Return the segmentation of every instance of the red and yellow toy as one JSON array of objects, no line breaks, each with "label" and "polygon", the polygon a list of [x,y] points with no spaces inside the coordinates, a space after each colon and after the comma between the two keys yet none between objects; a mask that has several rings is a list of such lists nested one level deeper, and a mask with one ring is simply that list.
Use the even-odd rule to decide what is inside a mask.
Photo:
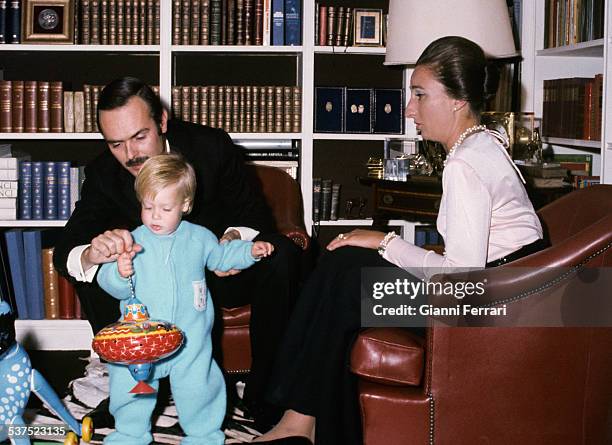
[{"label": "red and yellow toy", "polygon": [[146,383],[151,371],[152,363],[169,356],[176,352],[182,345],[184,341],[184,333],[176,326],[168,322],[157,320],[150,320],[147,308],[133,295],[128,301],[125,308],[123,320],[103,328],[94,338],[92,344],[93,349],[102,358],[112,363],[128,365],[131,374],[138,383],[130,392],[137,394],[155,393],[154,389]]}]

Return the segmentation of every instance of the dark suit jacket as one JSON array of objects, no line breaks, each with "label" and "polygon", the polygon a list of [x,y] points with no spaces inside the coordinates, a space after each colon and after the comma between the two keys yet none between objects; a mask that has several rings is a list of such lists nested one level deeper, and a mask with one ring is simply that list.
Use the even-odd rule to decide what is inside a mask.
[{"label": "dark suit jacket", "polygon": [[[184,219],[207,227],[219,237],[228,226],[247,226],[268,234],[274,230],[273,220],[262,196],[258,191],[244,167],[242,156],[227,134],[222,130],[170,119],[166,135],[172,150],[181,153],[194,167],[197,179],[197,187],[193,209]],[[132,230],[142,223],[140,217],[140,206],[134,191],[134,178],[107,150],[86,167],[81,196],[55,248],[54,263],[57,270],[67,277],[66,264],[69,252],[76,246],[90,243],[93,238],[106,230],[121,228]]]}]

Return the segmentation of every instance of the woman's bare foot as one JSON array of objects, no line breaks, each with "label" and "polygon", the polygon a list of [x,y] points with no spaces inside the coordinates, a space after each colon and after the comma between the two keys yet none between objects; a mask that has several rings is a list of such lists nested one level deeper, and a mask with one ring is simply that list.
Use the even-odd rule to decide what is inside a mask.
[{"label": "woman's bare foot", "polygon": [[255,438],[252,442],[268,441],[291,436],[302,436],[307,438],[314,442],[315,419],[313,416],[305,415],[293,410],[286,410],[279,423],[269,431],[261,436]]}]

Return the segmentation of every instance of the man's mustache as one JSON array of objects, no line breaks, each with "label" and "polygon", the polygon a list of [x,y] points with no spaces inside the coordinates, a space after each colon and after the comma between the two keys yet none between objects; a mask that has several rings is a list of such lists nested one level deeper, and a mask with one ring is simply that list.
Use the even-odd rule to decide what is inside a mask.
[{"label": "man's mustache", "polygon": [[134,158],[128,160],[125,164],[127,168],[138,166],[144,164],[145,161],[148,160],[148,156],[143,156]]}]

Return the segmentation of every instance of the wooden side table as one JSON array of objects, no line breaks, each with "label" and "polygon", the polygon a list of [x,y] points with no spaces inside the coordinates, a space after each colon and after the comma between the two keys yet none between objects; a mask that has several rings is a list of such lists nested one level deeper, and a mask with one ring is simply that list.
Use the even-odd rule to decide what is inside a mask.
[{"label": "wooden side table", "polygon": [[429,223],[436,221],[442,193],[442,182],[440,177],[414,176],[405,181],[392,181],[367,177],[360,177],[359,182],[364,185],[371,186],[373,191],[373,205],[374,209],[373,220],[373,227],[385,227],[391,219],[401,219],[409,221]]}]

